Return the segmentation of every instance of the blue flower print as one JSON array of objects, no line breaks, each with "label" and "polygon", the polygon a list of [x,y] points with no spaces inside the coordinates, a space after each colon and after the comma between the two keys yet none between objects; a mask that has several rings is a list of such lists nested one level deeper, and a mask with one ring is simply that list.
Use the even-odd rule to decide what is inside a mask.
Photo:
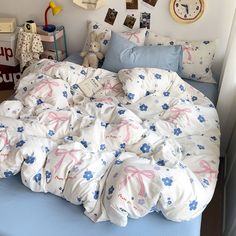
[{"label": "blue flower print", "polygon": [[83,140],[79,142],[86,148],[88,147],[88,145],[87,141]]},{"label": "blue flower print", "polygon": [[51,136],[55,135],[55,132],[53,130],[49,130],[48,133],[49,136]]},{"label": "blue flower print", "polygon": [[166,177],[164,178],[162,178],[162,180],[165,186],[171,186],[173,181],[172,178]]},{"label": "blue flower print", "polygon": [[132,93],[128,93],[128,95],[127,96],[129,100],[133,100],[135,96],[136,95]]},{"label": "blue flower print", "polygon": [[4,128],[6,126],[4,124],[0,123],[0,128]]},{"label": "blue flower print", "polygon": [[100,146],[100,150],[102,150],[102,151],[106,149],[106,145],[105,144],[101,144]]},{"label": "blue flower print", "polygon": [[52,173],[47,170],[46,173],[46,179],[50,179],[52,175]]},{"label": "blue flower print", "polygon": [[199,115],[198,118],[198,120],[202,123],[206,121],[204,117],[201,115]]},{"label": "blue flower print", "polygon": [[212,136],[211,139],[215,141],[218,139],[214,136]]},{"label": "blue flower print", "polygon": [[39,183],[41,180],[41,176],[42,178],[41,173],[37,173],[39,174],[36,174],[33,178],[36,183]]},{"label": "blue flower print", "polygon": [[174,135],[179,136],[182,132],[183,131],[179,128],[175,128],[174,131]]},{"label": "blue flower print", "polygon": [[145,78],[145,76],[143,75],[139,75],[139,78],[142,80],[146,79]]},{"label": "blue flower print", "polygon": [[198,98],[196,96],[192,96],[192,101],[196,101]]},{"label": "blue flower print", "polygon": [[155,74],[155,79],[161,80],[160,79],[163,77],[159,74]]},{"label": "blue flower print", "polygon": [[75,84],[71,87],[76,90],[77,89],[79,88],[79,85],[77,84]]},{"label": "blue flower print", "polygon": [[6,171],[5,173],[4,171],[4,176],[7,178],[13,176],[14,175],[12,171]]},{"label": "blue flower print", "polygon": [[207,179],[203,179],[203,186],[205,187],[209,186],[209,181]]},{"label": "blue flower print", "polygon": [[109,124],[110,123],[104,122],[102,120],[101,125],[101,126],[107,128]]},{"label": "blue flower print", "polygon": [[165,161],[163,160],[159,160],[158,162],[157,160],[157,165],[161,166],[165,166]]},{"label": "blue flower print", "polygon": [[103,104],[104,103],[97,103],[96,106],[98,108],[102,108]]},{"label": "blue flower print", "polygon": [[145,97],[146,96],[148,96],[152,93],[150,91],[146,91]]},{"label": "blue flower print", "polygon": [[23,87],[24,92],[28,91],[27,90],[27,87]]},{"label": "blue flower print", "polygon": [[93,29],[98,29],[99,28],[97,24],[94,24],[93,27]]},{"label": "blue flower print", "polygon": [[210,41],[203,41],[203,43],[207,45],[208,43],[209,45]]},{"label": "blue flower print", "polygon": [[63,91],[63,95],[66,99],[68,96],[68,95],[67,91]]},{"label": "blue flower print", "polygon": [[208,73],[210,69],[208,67],[207,69],[206,67],[205,72]]},{"label": "blue flower print", "polygon": [[189,209],[190,211],[198,209],[197,208],[198,202],[194,200],[192,201],[191,201],[189,205]]},{"label": "blue flower print", "polygon": [[17,132],[23,132],[24,130],[24,128],[22,127],[18,127],[17,130]]},{"label": "blue flower print", "polygon": [[66,141],[73,141],[73,136],[65,136],[64,139]]},{"label": "blue flower print", "polygon": [[163,95],[166,96],[166,97],[170,95],[170,92],[163,92]]},{"label": "blue flower print", "polygon": [[101,78],[99,76],[95,76],[95,79],[98,80]]},{"label": "blue flower print", "polygon": [[50,151],[48,147],[45,147],[45,152],[48,153]]},{"label": "blue flower print", "polygon": [[121,151],[120,150],[116,150],[114,154],[115,157],[118,157],[121,153]]},{"label": "blue flower print", "polygon": [[79,72],[83,75],[86,75],[87,74],[85,70],[81,70],[81,72]]},{"label": "blue flower print", "polygon": [[120,148],[124,149],[126,146],[125,142],[124,144],[123,142],[121,145],[120,143]]},{"label": "blue flower print", "polygon": [[180,85],[179,88],[181,91],[185,91],[185,89],[183,85]]},{"label": "blue flower print", "polygon": [[30,154],[32,155],[27,155],[26,160],[25,158],[25,163],[28,164],[33,164],[36,158],[34,155],[34,153]]},{"label": "blue flower print", "polygon": [[168,197],[167,200],[167,204],[170,205],[172,204],[171,198]]},{"label": "blue flower print", "polygon": [[141,146],[140,150],[144,153],[149,153],[151,148],[147,143],[145,143]]},{"label": "blue flower print", "polygon": [[83,177],[85,179],[88,181],[93,178],[93,175],[91,171],[85,171]]},{"label": "blue flower print", "polygon": [[37,100],[37,105],[39,105],[43,103],[44,102],[40,99]]},{"label": "blue flower print", "polygon": [[115,161],[115,165],[119,165],[123,163],[124,162],[118,159]]},{"label": "blue flower print", "polygon": [[106,39],[104,41],[103,39],[103,44],[106,45],[107,45],[109,41]]},{"label": "blue flower print", "polygon": [[148,107],[147,105],[143,104],[139,106],[139,109],[142,111],[147,111]]},{"label": "blue flower print", "polygon": [[16,143],[16,148],[21,147],[25,144],[25,141],[24,140],[20,140],[20,141]]},{"label": "blue flower print", "polygon": [[119,110],[118,113],[119,115],[123,115],[125,112],[125,110]]},{"label": "blue flower print", "polygon": [[99,191],[97,189],[94,193],[94,196],[93,196],[96,201],[99,197]]},{"label": "blue flower print", "polygon": [[164,110],[168,110],[169,108],[168,103],[167,105],[166,103],[162,105],[162,109]]},{"label": "blue flower print", "polygon": [[191,78],[195,79],[193,78],[196,78],[196,76],[197,75],[193,74],[192,73]]},{"label": "blue flower print", "polygon": [[155,132],[156,130],[156,126],[155,125],[152,125],[148,128],[151,130]]},{"label": "blue flower print", "polygon": [[108,194],[111,195],[113,193],[114,189],[114,187],[112,185],[108,190]]},{"label": "blue flower print", "polygon": [[197,147],[201,150],[204,150],[206,148],[202,145],[199,145],[198,143]]}]

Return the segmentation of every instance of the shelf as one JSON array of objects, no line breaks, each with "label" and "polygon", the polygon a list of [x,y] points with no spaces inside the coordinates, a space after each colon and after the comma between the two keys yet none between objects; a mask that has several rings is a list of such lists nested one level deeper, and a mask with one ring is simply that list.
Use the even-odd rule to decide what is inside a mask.
[{"label": "shelf", "polygon": [[54,42],[54,34],[55,36],[55,40],[57,40],[62,37],[63,37],[63,27],[58,28],[54,31],[56,32],[53,32],[49,33],[45,31],[43,31],[42,27],[39,27],[38,29],[38,33],[40,36],[42,41],[47,42],[52,42],[50,43]]}]

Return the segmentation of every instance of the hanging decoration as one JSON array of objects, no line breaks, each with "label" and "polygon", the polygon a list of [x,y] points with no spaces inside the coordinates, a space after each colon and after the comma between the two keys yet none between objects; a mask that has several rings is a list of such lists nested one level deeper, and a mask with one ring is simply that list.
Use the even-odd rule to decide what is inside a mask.
[{"label": "hanging decoration", "polygon": [[73,4],[74,3],[80,7],[85,8],[83,9],[94,10],[100,8],[106,4],[106,0],[73,0]]}]

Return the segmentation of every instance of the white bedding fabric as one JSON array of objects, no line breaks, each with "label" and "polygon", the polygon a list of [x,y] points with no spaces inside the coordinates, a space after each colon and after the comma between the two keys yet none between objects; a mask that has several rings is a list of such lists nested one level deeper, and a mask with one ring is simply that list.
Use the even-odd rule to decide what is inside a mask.
[{"label": "white bedding fabric", "polygon": [[[189,220],[199,215],[211,199],[214,191],[217,178],[219,159],[219,140],[220,136],[218,116],[213,104],[201,93],[183,81],[177,74],[158,69],[146,69],[138,68],[130,70],[122,70],[117,74],[101,69],[86,68],[69,62],[56,63],[45,59],[27,69],[17,88],[16,97],[17,101],[4,101],[0,106],[0,177],[5,178],[14,175],[20,171],[24,185],[37,192],[49,192],[64,198],[75,204],[84,204],[85,214],[95,222],[108,220],[123,227],[127,224],[127,217],[136,218],[142,217],[152,211],[161,211],[166,218],[175,221]],[[96,93],[93,98],[84,97],[78,85],[88,77],[94,77],[103,85],[103,89]]]}]

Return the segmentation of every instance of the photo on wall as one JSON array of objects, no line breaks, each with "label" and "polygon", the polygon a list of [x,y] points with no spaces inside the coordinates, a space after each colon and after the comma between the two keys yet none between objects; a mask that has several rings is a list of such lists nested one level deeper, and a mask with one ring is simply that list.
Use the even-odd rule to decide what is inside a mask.
[{"label": "photo on wall", "polygon": [[136,21],[136,19],[133,15],[131,16],[132,15],[127,15],[124,22],[124,25],[131,29],[132,29]]},{"label": "photo on wall", "polygon": [[138,9],[138,0],[126,0],[126,9],[130,10],[131,9]]},{"label": "photo on wall", "polygon": [[109,8],[108,10],[104,21],[109,24],[113,25],[116,19],[118,13],[119,12],[114,9]]},{"label": "photo on wall", "polygon": [[144,2],[154,7],[155,7],[155,6],[157,2],[157,0],[143,0],[143,2]]},{"label": "photo on wall", "polygon": [[151,17],[151,13],[142,12],[141,14],[140,12],[140,28],[146,28],[150,29],[150,23]]}]

